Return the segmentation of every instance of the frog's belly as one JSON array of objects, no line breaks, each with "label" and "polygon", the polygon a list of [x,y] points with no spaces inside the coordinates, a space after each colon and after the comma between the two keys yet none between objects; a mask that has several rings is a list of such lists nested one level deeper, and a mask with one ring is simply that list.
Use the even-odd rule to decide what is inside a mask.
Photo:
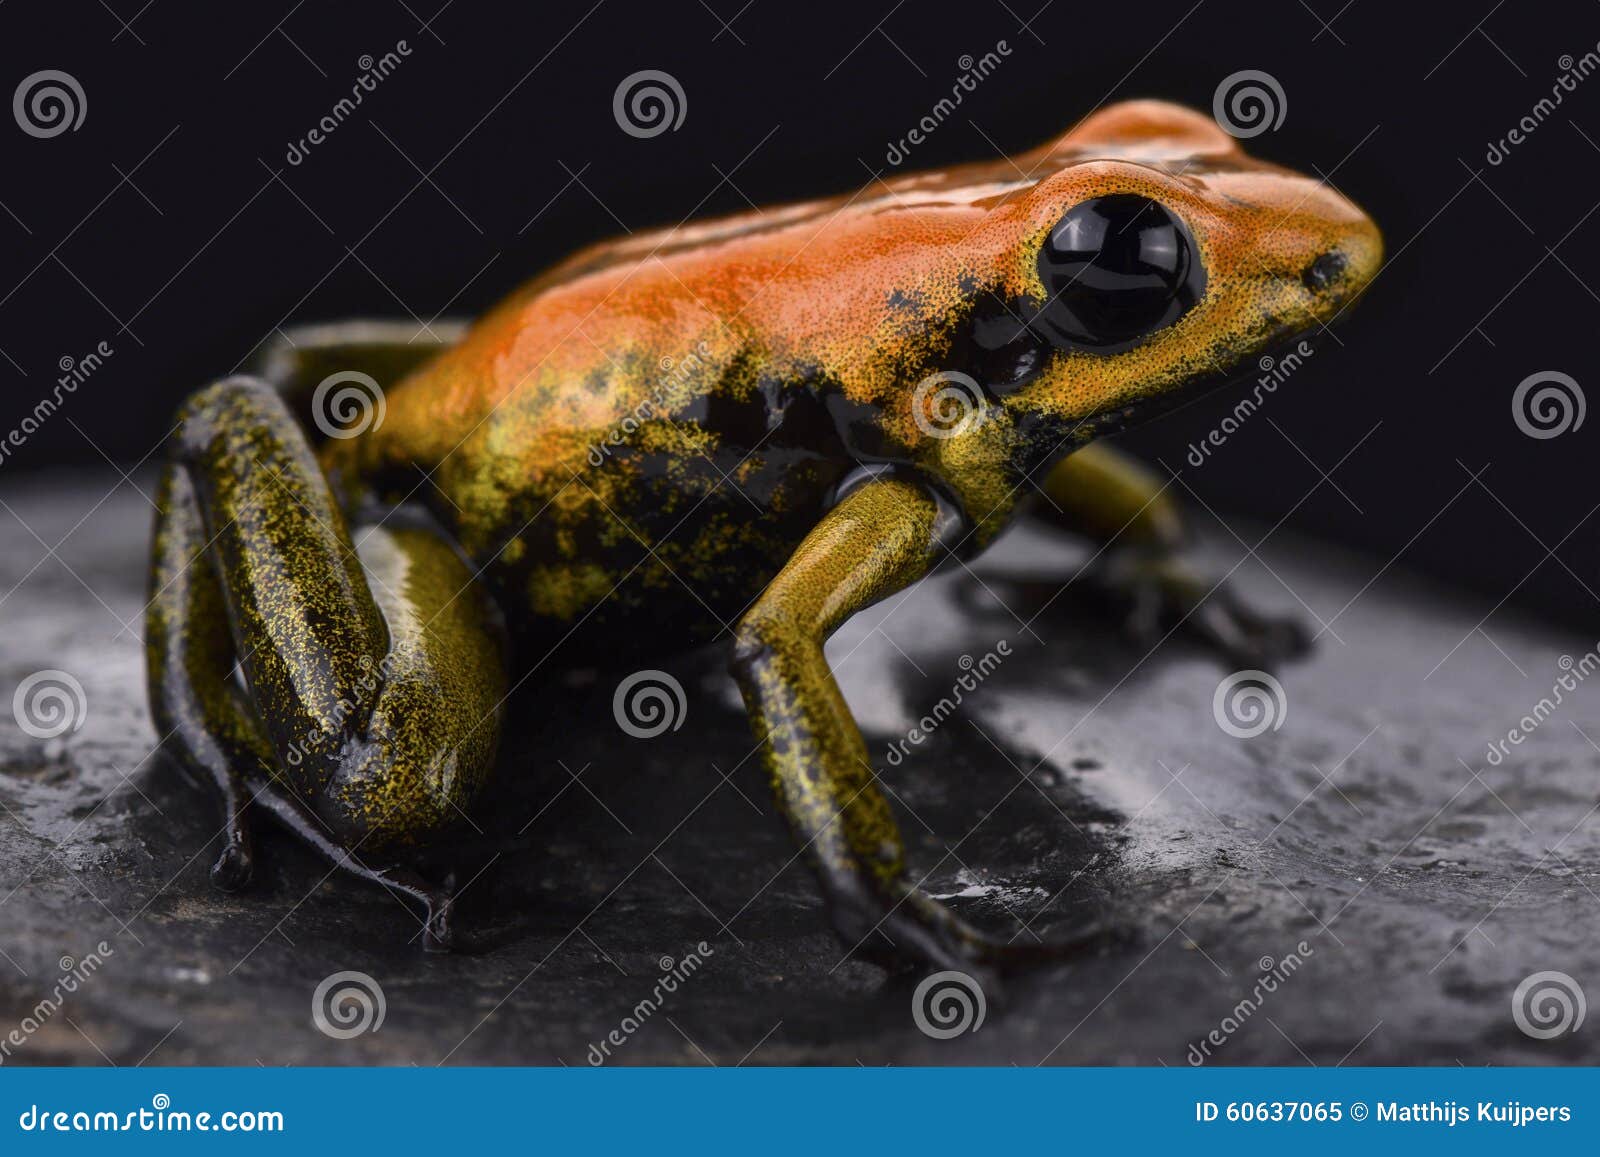
[{"label": "frog's belly", "polygon": [[[460,489],[440,511],[499,598],[522,660],[537,661],[551,648],[562,647],[552,662],[606,663],[697,645],[726,634],[821,516],[846,466],[815,453],[788,448],[738,449],[701,443],[695,453],[662,453],[617,446],[559,485],[552,479],[507,493],[482,487]],[[605,649],[603,654],[578,653],[591,646]]]}]

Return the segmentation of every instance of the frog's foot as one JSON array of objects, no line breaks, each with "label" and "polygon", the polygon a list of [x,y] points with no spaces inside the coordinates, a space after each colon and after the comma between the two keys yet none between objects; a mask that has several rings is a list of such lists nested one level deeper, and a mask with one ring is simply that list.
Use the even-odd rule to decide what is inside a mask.
[{"label": "frog's foot", "polygon": [[1002,940],[970,925],[943,904],[906,883],[891,889],[898,897],[886,902],[858,887],[845,899],[839,886],[826,887],[835,928],[852,951],[889,967],[903,966],[911,959],[936,969],[962,971],[972,976],[993,996],[998,975],[1010,970],[1073,959],[1130,940],[1130,932],[1110,925],[1093,924],[1049,940]]},{"label": "frog's foot", "polygon": [[[822,647],[829,633],[857,609],[920,578],[933,557],[939,508],[934,497],[916,484],[900,480],[878,480],[851,492],[812,532],[738,625],[732,668],[746,703],[780,807],[820,882],[834,924],[849,952],[988,978],[1002,965],[1040,959],[1038,947],[1007,944],[978,930],[909,883],[900,833],[863,741],[828,666]],[[1103,938],[1097,933],[1051,947],[1056,957],[1080,951]]]},{"label": "frog's foot", "polygon": [[1243,602],[1226,582],[1208,579],[1175,554],[1133,549],[1107,551],[1085,577],[1123,611],[1128,632],[1145,647],[1154,646],[1166,632],[1177,628],[1202,641],[1235,669],[1270,669],[1310,651],[1312,636],[1298,617],[1261,614]]},{"label": "frog's foot", "polygon": [[440,886],[430,883],[412,868],[403,865],[371,866],[339,840],[322,818],[288,789],[266,784],[252,784],[252,801],[300,839],[345,872],[383,887],[415,903],[424,912],[419,934],[425,951],[448,951],[454,946],[453,911],[453,877]]},{"label": "frog's foot", "polygon": [[492,765],[508,682],[498,611],[458,552],[435,527],[410,524],[363,528],[358,545],[302,430],[276,391],[258,379],[236,377],[199,392],[184,405],[160,487],[146,634],[152,713],[167,746],[184,765],[216,782],[223,795],[225,844],[212,878],[229,890],[248,882],[254,861],[250,813],[269,814],[339,866],[421,906],[424,946],[444,949],[451,937],[451,895],[406,866],[370,866],[425,842],[462,818]]}]

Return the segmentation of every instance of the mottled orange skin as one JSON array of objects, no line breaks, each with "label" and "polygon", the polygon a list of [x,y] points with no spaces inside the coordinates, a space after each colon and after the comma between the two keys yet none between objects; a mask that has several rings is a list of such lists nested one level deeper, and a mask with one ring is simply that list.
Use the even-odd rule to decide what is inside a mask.
[{"label": "mottled orange skin", "polygon": [[[432,471],[436,509],[472,557],[487,564],[511,618],[560,627],[590,613],[621,626],[638,610],[653,619],[682,621],[694,638],[715,636],[757,594],[832,500],[834,486],[862,455],[858,439],[813,437],[794,447],[719,419],[719,406],[749,419],[759,381],[786,383],[853,413],[883,439],[875,455],[937,480],[965,508],[969,550],[985,546],[1015,513],[1021,470],[1034,468],[1086,441],[1123,408],[1233,366],[1276,339],[1330,318],[1376,271],[1382,247],[1376,227],[1352,203],[1317,181],[1249,158],[1207,118],[1170,104],[1136,101],[1102,110],[1062,137],[1022,156],[880,181],[854,194],[645,233],[586,249],[528,285],[473,327],[466,339],[390,392],[388,421],[361,440],[327,447],[329,467],[372,480],[405,466]],[[1209,275],[1205,297],[1177,323],[1123,354],[1059,353],[1039,377],[957,438],[930,439],[912,418],[913,387],[930,372],[955,368],[946,359],[977,288],[1023,298],[1043,296],[1034,260],[1045,235],[1066,208],[1093,195],[1138,191],[1166,203],[1189,223]],[[680,396],[596,466],[588,452],[674,374],[682,378]],[[1310,260],[1335,248],[1350,258],[1339,287],[1314,295],[1300,281]]]},{"label": "mottled orange skin", "polygon": [[[917,582],[943,559],[983,550],[1038,492],[1056,521],[1108,544],[1108,574],[1144,612],[1185,624],[1240,667],[1260,667],[1297,650],[1297,631],[1255,613],[1181,565],[1179,515],[1160,481],[1092,440],[1141,411],[1217,382],[1273,344],[1328,322],[1376,275],[1382,247],[1374,225],[1322,183],[1248,158],[1209,121],[1178,107],[1141,101],[1098,112],[1060,139],[1017,158],[879,182],[856,194],[631,237],[583,251],[522,290],[433,358],[380,324],[286,334],[254,377],[231,378],[195,393],[181,411],[161,489],[147,631],[152,712],[178,758],[219,785],[229,817],[218,882],[239,887],[252,873],[249,812],[268,809],[337,862],[422,903],[428,943],[449,944],[451,896],[404,866],[367,867],[354,854],[407,847],[439,836],[490,776],[513,663],[531,673],[564,646],[561,662],[640,663],[683,645],[731,634],[732,667],[778,801],[847,941],[943,968],[985,966],[1027,953],[984,936],[914,887],[890,805],[823,651],[827,636],[863,606]],[[1154,200],[1187,231],[1203,281],[1163,286],[1157,304],[1193,303],[1117,346],[1052,345],[1040,251],[1067,209],[1119,192]],[[383,378],[387,418],[314,445],[302,404],[340,371]],[[971,409],[951,428],[927,382],[964,374]],[[1119,286],[1091,283],[1091,307],[1115,302]]]}]

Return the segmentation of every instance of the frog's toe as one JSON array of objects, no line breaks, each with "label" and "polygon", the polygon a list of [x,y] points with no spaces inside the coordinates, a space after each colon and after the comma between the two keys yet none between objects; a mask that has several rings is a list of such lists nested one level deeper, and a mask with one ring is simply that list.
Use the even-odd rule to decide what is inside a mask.
[{"label": "frog's toe", "polygon": [[426,952],[448,953],[455,947],[455,938],[453,917],[454,897],[448,890],[441,890],[428,898],[426,902],[426,914],[423,934],[423,947]]},{"label": "frog's toe", "polygon": [[1260,614],[1242,603],[1231,591],[1221,587],[1195,609],[1190,621],[1197,634],[1214,647],[1234,669],[1272,669],[1286,661],[1303,656],[1310,650],[1313,639],[1306,625],[1296,616]]},{"label": "frog's toe", "polygon": [[253,877],[254,859],[252,848],[248,840],[230,839],[210,870],[210,878],[216,887],[225,892],[236,892],[247,886]]}]

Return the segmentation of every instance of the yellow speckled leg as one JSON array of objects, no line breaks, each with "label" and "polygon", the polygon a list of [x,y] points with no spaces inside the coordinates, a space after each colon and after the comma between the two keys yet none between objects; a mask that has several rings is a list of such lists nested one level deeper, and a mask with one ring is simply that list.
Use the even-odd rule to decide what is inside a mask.
[{"label": "yellow speckled leg", "polygon": [[1243,605],[1226,585],[1217,585],[1192,569],[1180,556],[1186,535],[1180,506],[1168,487],[1145,465],[1110,446],[1094,442],[1055,465],[1044,482],[1045,499],[1036,510],[1050,521],[1106,545],[1092,572],[1099,586],[1125,606],[1130,628],[1143,642],[1154,643],[1164,625],[1180,624],[1216,650],[1235,668],[1263,668],[1306,651],[1310,637],[1297,619],[1262,615]]},{"label": "yellow speckled leg", "polygon": [[[152,569],[152,600],[146,632],[152,714],[180,758],[222,785],[234,833],[218,867],[228,884],[248,874],[248,840],[243,818],[246,793],[346,867],[410,894],[428,905],[430,939],[446,940],[447,898],[401,869],[371,870],[355,857],[421,841],[462,814],[491,767],[507,684],[499,613],[460,557],[436,529],[398,517],[354,543],[303,432],[274,388],[257,379],[235,377],[195,394],[182,408],[161,495]],[[231,678],[235,656],[245,679],[240,689]]]},{"label": "yellow speckled leg", "polygon": [[920,579],[933,561],[937,505],[921,487],[902,481],[875,481],[848,495],[810,534],[738,626],[733,666],[781,809],[817,874],[838,931],[851,948],[882,949],[876,938],[883,935],[901,956],[941,968],[966,968],[1008,953],[915,889],[906,878],[902,839],[859,732],[826,662],[822,648],[828,636],[854,612]]}]

